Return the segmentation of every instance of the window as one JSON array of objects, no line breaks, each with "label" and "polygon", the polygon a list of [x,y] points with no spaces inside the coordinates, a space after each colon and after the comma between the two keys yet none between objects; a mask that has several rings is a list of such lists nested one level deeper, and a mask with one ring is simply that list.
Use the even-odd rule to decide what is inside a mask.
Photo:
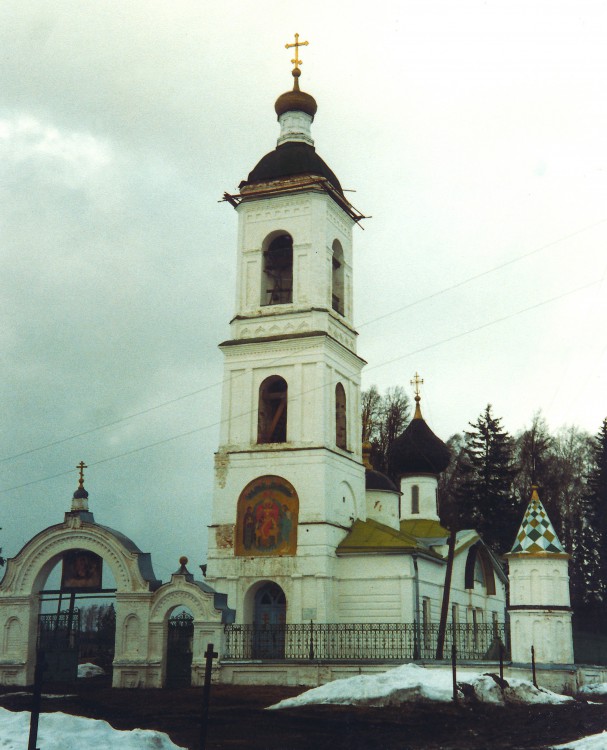
[{"label": "window", "polygon": [[280,234],[271,241],[263,253],[263,269],[261,303],[263,305],[283,304],[292,302],[293,277],[293,242],[290,234]]},{"label": "window", "polygon": [[419,514],[420,510],[419,509],[419,486],[414,484],[411,488],[411,514]]},{"label": "window", "polygon": [[347,449],[347,430],[346,407],[346,396],[344,388],[342,384],[338,383],[335,390],[335,402],[336,424],[336,445],[340,448]]},{"label": "window", "polygon": [[336,240],[333,243],[332,270],[332,309],[344,316],[344,264],[343,251],[340,242]]},{"label": "window", "polygon": [[263,381],[260,387],[259,396],[258,429],[257,443],[277,443],[286,442],[287,436],[287,393],[288,389],[286,381],[278,376],[272,376]]}]

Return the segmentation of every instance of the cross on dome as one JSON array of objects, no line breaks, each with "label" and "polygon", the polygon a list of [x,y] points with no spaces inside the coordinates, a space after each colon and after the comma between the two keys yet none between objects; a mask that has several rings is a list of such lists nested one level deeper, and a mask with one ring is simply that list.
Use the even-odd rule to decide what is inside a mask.
[{"label": "cross on dome", "polygon": [[83,488],[84,486],[84,469],[89,467],[83,462],[85,461],[81,461],[77,466],[76,468],[79,469],[79,488]]},{"label": "cross on dome", "polygon": [[307,41],[303,42],[299,42],[299,34],[295,32],[295,43],[291,44],[287,43],[285,46],[286,49],[295,48],[295,58],[290,61],[295,65],[294,70],[298,70],[298,66],[302,64],[302,61],[298,59],[300,46],[306,46],[310,43]]},{"label": "cross on dome", "polygon": [[77,488],[73,495],[71,508],[71,512],[88,511],[88,493],[84,487],[84,469],[89,467],[82,460],[76,467],[79,471],[79,483]]},{"label": "cross on dome", "polygon": [[420,394],[420,385],[424,383],[424,381],[416,371],[414,378],[410,380],[410,384],[414,386],[415,399],[416,405],[414,419],[420,419],[422,418],[420,406],[421,395]]}]

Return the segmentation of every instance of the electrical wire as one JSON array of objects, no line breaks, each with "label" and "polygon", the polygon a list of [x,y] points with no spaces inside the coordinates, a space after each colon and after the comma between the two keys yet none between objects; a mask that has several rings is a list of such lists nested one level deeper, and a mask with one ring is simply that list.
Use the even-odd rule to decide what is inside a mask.
[{"label": "electrical wire", "polygon": [[[567,291],[509,314],[433,343],[408,352],[369,368],[376,369],[417,354],[472,334],[557,301],[565,297],[601,283],[603,279],[600,279]],[[109,462],[195,434],[222,424],[224,420],[220,420],[212,423],[183,432],[121,453],[88,463],[89,468]],[[72,469],[63,472],[24,483],[0,490],[0,494],[6,493],[73,473]],[[297,397],[301,397],[327,386],[324,384],[301,392]],[[254,412],[250,409],[236,416],[241,417],[250,415]]]},{"label": "electrical wire", "polygon": [[[541,251],[554,246],[607,222],[607,219],[602,219],[534,249],[512,259],[429,294],[400,307],[359,324],[356,328],[361,329],[423,303],[436,298],[451,291],[524,260]],[[198,389],[142,410],[71,435],[7,456],[0,458],[0,464],[43,450],[47,449],[122,423],[165,407],[221,386],[224,381],[220,380]],[[268,364],[271,366],[280,363],[288,355],[282,355]],[[375,367],[367,367],[367,372]]]}]

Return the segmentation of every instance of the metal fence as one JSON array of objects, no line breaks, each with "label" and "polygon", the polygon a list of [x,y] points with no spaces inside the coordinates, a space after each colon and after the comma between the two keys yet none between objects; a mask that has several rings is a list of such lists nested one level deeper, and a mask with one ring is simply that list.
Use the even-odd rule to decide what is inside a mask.
[{"label": "metal fence", "polygon": [[[391,623],[370,624],[366,623],[329,623],[323,624],[308,623],[273,625],[230,624],[225,626],[225,632],[223,660],[342,660],[435,660],[438,635],[438,625],[434,624],[418,626],[414,623],[399,624]],[[444,647],[444,658],[450,658],[452,644],[455,644],[458,658],[462,660],[499,660],[500,643],[507,649],[507,627],[503,624],[447,625]]]}]

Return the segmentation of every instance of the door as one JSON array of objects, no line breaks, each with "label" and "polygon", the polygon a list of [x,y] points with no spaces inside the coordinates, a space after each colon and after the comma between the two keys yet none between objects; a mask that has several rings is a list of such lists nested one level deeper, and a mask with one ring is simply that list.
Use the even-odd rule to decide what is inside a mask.
[{"label": "door", "polygon": [[44,679],[53,682],[75,682],[77,678],[79,647],[80,614],[77,608],[69,611],[64,611],[54,614],[41,614],[39,618],[38,639],[38,647],[43,656],[45,664]]},{"label": "door", "polygon": [[276,583],[268,582],[259,589],[255,596],[255,606],[253,642],[253,658],[264,659],[281,659],[285,657],[286,611],[286,598],[284,592]]},{"label": "door", "polygon": [[193,616],[185,611],[169,619],[168,626],[166,687],[186,687],[191,685],[192,646],[193,638]]}]

